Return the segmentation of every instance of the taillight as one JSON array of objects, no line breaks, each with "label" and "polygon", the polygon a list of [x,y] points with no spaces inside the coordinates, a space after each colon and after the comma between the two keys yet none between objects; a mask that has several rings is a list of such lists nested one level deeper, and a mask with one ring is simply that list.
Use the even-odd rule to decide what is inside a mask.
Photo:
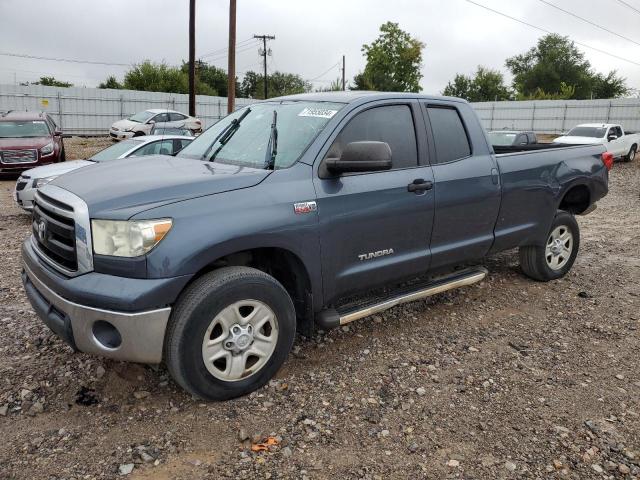
[{"label": "taillight", "polygon": [[613,167],[614,161],[614,157],[612,153],[610,152],[606,152],[602,153],[602,161],[605,167],[609,170]]}]

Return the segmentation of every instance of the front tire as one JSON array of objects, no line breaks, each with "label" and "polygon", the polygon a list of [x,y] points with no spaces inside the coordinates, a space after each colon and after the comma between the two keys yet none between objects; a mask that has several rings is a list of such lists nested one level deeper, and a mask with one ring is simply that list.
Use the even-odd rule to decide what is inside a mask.
[{"label": "front tire", "polygon": [[296,316],[292,300],[282,285],[272,277],[261,271],[246,267],[226,267],[204,275],[198,279],[183,292],[170,318],[165,341],[165,361],[174,380],[190,393],[205,400],[226,400],[247,394],[263,386],[275,375],[286,359],[295,339]]},{"label": "front tire", "polygon": [[554,219],[544,245],[519,247],[520,264],[523,272],[532,279],[540,281],[549,281],[563,277],[571,268],[576,259],[579,248],[580,238],[579,227],[575,218],[570,212],[559,211]]}]

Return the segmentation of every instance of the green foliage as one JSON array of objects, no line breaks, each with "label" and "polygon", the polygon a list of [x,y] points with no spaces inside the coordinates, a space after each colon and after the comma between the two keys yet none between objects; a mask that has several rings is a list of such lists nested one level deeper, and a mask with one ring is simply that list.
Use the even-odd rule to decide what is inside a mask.
[{"label": "green foliage", "polygon": [[42,76],[39,81],[31,83],[34,85],[50,86],[57,87],[73,87],[72,83],[57,80],[52,76]]},{"label": "green foliage", "polygon": [[364,44],[361,51],[366,55],[367,63],[363,72],[357,74],[354,78],[354,86],[349,87],[354,90],[366,90],[412,92],[419,92],[421,88],[419,83],[422,76],[420,69],[422,62],[422,51],[425,45],[420,41],[401,29],[397,23],[387,22],[380,27],[381,35],[369,45]]},{"label": "green foliage", "polygon": [[[216,95],[224,97],[228,97],[228,77],[227,72],[223,69],[207,63],[201,60],[197,60],[195,66],[197,81],[209,86],[213,92],[212,95]],[[188,77],[188,62],[183,62],[181,69]],[[240,85],[236,80],[236,92],[238,92]]]},{"label": "green foliage", "polygon": [[122,89],[123,87],[118,81],[115,76],[111,75],[105,80],[106,81],[100,83],[98,87],[98,88],[103,89]]},{"label": "green foliage", "polygon": [[[127,89],[145,91],[150,91],[174,93],[188,93],[188,74],[181,70],[181,68],[169,66],[163,63],[154,63],[147,60],[142,63],[136,65],[125,74],[123,86]],[[216,92],[208,85],[197,79],[196,82],[196,93],[204,95],[215,95]]]},{"label": "green foliage", "polygon": [[504,76],[499,72],[478,65],[476,73],[472,76],[466,76],[462,74],[457,74],[454,78],[453,82],[449,82],[442,93],[444,95],[463,98],[471,102],[475,102],[501,100],[508,100],[512,97],[509,89],[504,84]]},{"label": "green foliage", "polygon": [[561,82],[560,87],[560,91],[553,93],[546,92],[540,88],[536,89],[535,91],[527,95],[519,94],[516,96],[516,100],[565,100],[574,98],[575,94],[575,87],[571,85],[567,85],[565,82]]},{"label": "green foliage", "polygon": [[[277,71],[268,76],[268,98],[280,96],[309,92],[312,90],[312,84],[296,74],[286,73]],[[238,91],[239,96],[247,98],[264,99],[264,76],[252,71],[248,71],[245,75]]]},{"label": "green foliage", "polygon": [[331,82],[329,86],[316,89],[317,92],[325,92],[338,91],[342,91],[342,82],[341,78],[338,78]]},{"label": "green foliage", "polygon": [[549,34],[539,39],[537,45],[523,54],[517,55],[506,60],[506,65],[514,76],[513,86],[518,98],[530,98],[538,95],[565,96],[568,92],[566,85],[573,87],[572,99],[605,98],[613,98],[625,95],[628,91],[625,79],[618,77],[614,70],[605,76],[592,70],[590,62],[586,60],[583,53],[568,38],[555,34]]}]

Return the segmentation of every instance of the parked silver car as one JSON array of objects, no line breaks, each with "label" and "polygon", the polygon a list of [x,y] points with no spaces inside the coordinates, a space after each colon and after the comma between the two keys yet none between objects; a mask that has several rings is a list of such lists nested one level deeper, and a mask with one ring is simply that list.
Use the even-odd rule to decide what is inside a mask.
[{"label": "parked silver car", "polygon": [[178,135],[165,135],[163,136],[145,136],[128,139],[107,147],[86,160],[67,161],[43,166],[24,171],[17,181],[14,192],[14,199],[21,208],[28,211],[33,210],[33,200],[37,189],[65,173],[100,162],[125,158],[159,154],[172,155],[178,152],[192,141],[193,137]]},{"label": "parked silver car", "polygon": [[145,111],[137,113],[126,119],[120,120],[112,124],[109,133],[110,137],[115,140],[120,140],[145,135],[150,135],[153,127],[167,127],[186,126],[193,134],[202,132],[202,124],[201,120],[195,117],[188,116],[178,111],[163,109],[150,109]]}]

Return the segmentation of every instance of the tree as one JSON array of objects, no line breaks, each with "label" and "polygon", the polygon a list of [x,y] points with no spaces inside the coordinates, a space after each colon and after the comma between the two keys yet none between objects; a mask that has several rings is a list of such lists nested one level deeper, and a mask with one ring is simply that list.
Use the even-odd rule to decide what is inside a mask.
[{"label": "tree", "polygon": [[[181,68],[169,66],[163,63],[154,63],[147,60],[142,63],[136,65],[125,74],[123,87],[127,89],[145,91],[150,91],[174,93],[188,93],[188,74],[179,69]],[[214,95],[215,91],[208,85],[198,80],[196,82],[196,93],[204,95]]]},{"label": "tree", "polygon": [[42,76],[39,81],[33,82],[31,83],[34,85],[50,86],[57,87],[73,87],[72,83],[57,80],[52,76]]},{"label": "tree", "polygon": [[[227,72],[223,69],[207,63],[201,60],[196,60],[196,77],[198,81],[209,86],[214,95],[225,97],[228,97],[228,77]],[[188,62],[183,62],[181,69],[184,73],[188,75]],[[240,90],[240,85],[236,80],[236,91]]]},{"label": "tree", "polygon": [[354,86],[350,89],[359,90],[366,90],[412,92],[419,92],[421,88],[419,83],[422,76],[420,70],[422,62],[422,51],[425,45],[420,41],[401,29],[397,23],[387,22],[380,27],[380,36],[369,45],[363,44],[362,49],[367,61],[364,71],[354,77]]},{"label": "tree", "polygon": [[100,83],[98,87],[98,88],[103,89],[122,89],[123,87],[117,80],[115,76],[111,75],[110,74],[105,81]]},{"label": "tree", "polygon": [[[309,92],[312,90],[312,84],[296,74],[275,71],[272,75],[268,75],[268,94],[269,98],[274,97]],[[264,76],[252,71],[247,71],[239,88],[239,95],[247,98],[264,99]]]},{"label": "tree", "polygon": [[454,78],[453,83],[449,82],[443,91],[443,95],[458,97],[474,102],[501,100],[507,100],[511,98],[511,94],[508,88],[504,84],[504,78],[501,72],[480,66],[478,66],[476,73],[472,76],[466,76],[462,74],[457,74]]},{"label": "tree", "polygon": [[627,93],[626,80],[618,76],[614,70],[605,76],[592,70],[590,62],[586,60],[583,53],[568,38],[555,34],[549,34],[539,39],[537,45],[526,52],[507,59],[506,64],[514,77],[513,86],[518,98],[528,98],[542,92],[549,96],[562,95],[562,84],[565,83],[565,95],[567,86],[574,89],[571,99],[604,98],[618,97]]}]

